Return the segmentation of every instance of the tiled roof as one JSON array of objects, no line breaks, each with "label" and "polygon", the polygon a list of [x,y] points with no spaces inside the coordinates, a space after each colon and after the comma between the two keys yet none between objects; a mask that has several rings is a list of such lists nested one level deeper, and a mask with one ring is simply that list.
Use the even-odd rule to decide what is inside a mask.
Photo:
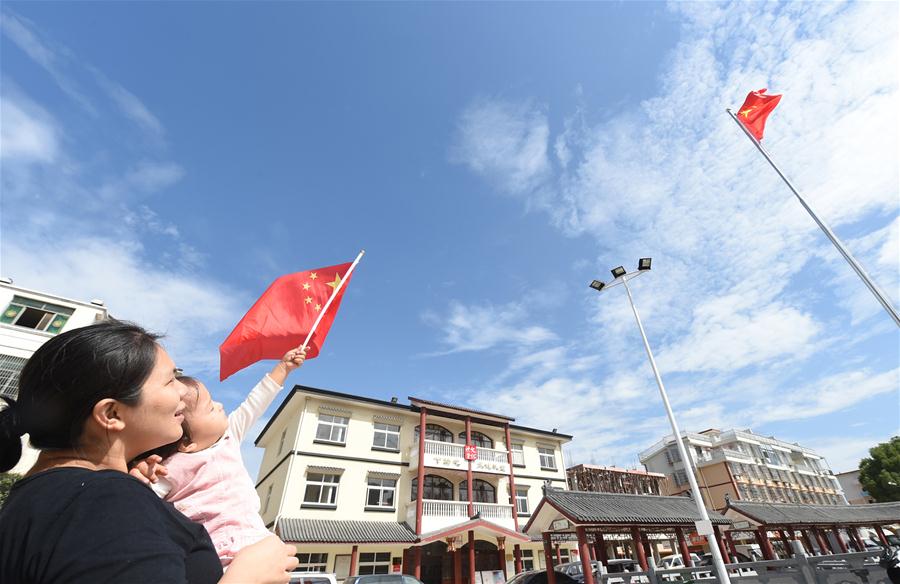
[{"label": "tiled roof", "polygon": [[439,407],[450,409],[454,409],[480,415],[514,421],[514,418],[503,415],[483,411],[446,403],[408,396],[411,403],[415,404],[419,403]]},{"label": "tiled roof", "polygon": [[[638,495],[547,489],[545,495],[547,502],[578,523],[591,523],[637,525],[692,525],[701,518],[693,499],[681,496],[675,497],[670,496]],[[709,509],[708,514],[712,523],[729,524],[729,519]]]},{"label": "tiled roof", "polygon": [[416,536],[412,529],[405,523],[399,523],[394,521],[322,520],[287,518],[281,518],[278,522],[278,533],[285,542],[308,543],[412,543],[416,541]]},{"label": "tiled roof", "polygon": [[861,505],[816,505],[735,501],[729,501],[727,508],[736,511],[764,524],[839,524],[854,523],[858,524],[873,523],[896,522],[900,521],[900,502],[881,503]]}]

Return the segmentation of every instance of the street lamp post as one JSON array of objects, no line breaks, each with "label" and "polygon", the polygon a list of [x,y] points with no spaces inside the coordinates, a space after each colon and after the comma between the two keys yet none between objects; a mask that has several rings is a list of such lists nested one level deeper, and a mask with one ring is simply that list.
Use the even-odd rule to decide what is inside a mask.
[{"label": "street lamp post", "polygon": [[[721,584],[730,584],[730,579],[717,541],[714,540],[714,533],[694,472],[692,463],[685,446],[662,380],[653,355],[641,320],[627,282],[641,275],[651,269],[651,258],[641,258],[638,263],[638,270],[631,272],[626,272],[625,267],[619,266],[610,271],[615,279],[608,284],[595,279],[589,286],[601,293],[620,284],[624,286],[648,356],[664,405],[675,439],[678,450],[686,469],[686,473],[694,500],[701,518],[696,524],[698,533],[707,537],[718,579]],[[685,565],[689,558],[684,558]]]}]

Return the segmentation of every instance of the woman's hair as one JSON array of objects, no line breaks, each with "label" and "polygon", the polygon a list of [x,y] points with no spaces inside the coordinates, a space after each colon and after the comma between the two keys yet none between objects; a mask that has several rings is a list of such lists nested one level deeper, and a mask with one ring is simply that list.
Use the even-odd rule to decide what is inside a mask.
[{"label": "woman's hair", "polygon": [[21,435],[29,433],[31,445],[38,449],[64,449],[77,447],[86,421],[97,403],[102,399],[111,398],[128,405],[139,403],[142,387],[156,363],[159,336],[148,332],[136,324],[111,319],[65,332],[54,337],[41,346],[26,363],[19,376],[19,393],[16,401],[6,399],[8,406],[0,412],[0,472],[14,467],[21,456]]},{"label": "woman's hair", "polygon": [[[181,445],[187,445],[191,443],[192,439],[191,430],[187,414],[195,408],[199,399],[199,394],[200,384],[199,380],[189,376],[179,376],[175,379],[194,390],[194,395],[193,399],[185,399],[186,406],[185,411],[185,416],[182,425],[183,434],[181,438],[171,443],[162,446],[142,454],[136,458],[134,462],[142,460],[152,455],[158,455],[165,460],[178,452]],[[189,391],[187,395],[191,395]]]}]

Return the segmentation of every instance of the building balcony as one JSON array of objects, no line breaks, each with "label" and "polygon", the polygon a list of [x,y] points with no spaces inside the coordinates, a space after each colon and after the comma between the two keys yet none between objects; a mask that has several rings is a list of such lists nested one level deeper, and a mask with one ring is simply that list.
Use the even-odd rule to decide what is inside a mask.
[{"label": "building balcony", "polygon": [[[468,520],[469,519],[468,502],[464,501],[434,500],[425,499],[423,503],[422,532],[426,533],[446,528]],[[515,530],[512,505],[475,502],[474,510],[481,518],[510,530]],[[415,526],[416,503],[412,500],[407,508],[407,523],[414,528]]]},{"label": "building balcony", "polygon": [[[426,467],[465,471],[468,465],[464,455],[464,444],[437,441],[425,439],[424,459],[421,463]],[[504,450],[478,447],[476,460],[472,461],[472,470],[476,472],[508,475],[510,471],[508,460],[508,452]],[[419,458],[418,445],[416,444],[410,450],[410,468],[417,468],[420,463]]]}]

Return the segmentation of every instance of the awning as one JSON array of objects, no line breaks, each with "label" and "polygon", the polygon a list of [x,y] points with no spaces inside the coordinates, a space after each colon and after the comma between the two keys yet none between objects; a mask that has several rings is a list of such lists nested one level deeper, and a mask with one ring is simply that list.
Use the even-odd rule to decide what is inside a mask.
[{"label": "awning", "polygon": [[462,534],[473,530],[476,538],[486,539],[504,537],[508,540],[517,543],[526,543],[531,541],[530,537],[522,533],[507,529],[499,525],[482,518],[473,518],[454,525],[421,535],[416,545],[424,545]]}]

